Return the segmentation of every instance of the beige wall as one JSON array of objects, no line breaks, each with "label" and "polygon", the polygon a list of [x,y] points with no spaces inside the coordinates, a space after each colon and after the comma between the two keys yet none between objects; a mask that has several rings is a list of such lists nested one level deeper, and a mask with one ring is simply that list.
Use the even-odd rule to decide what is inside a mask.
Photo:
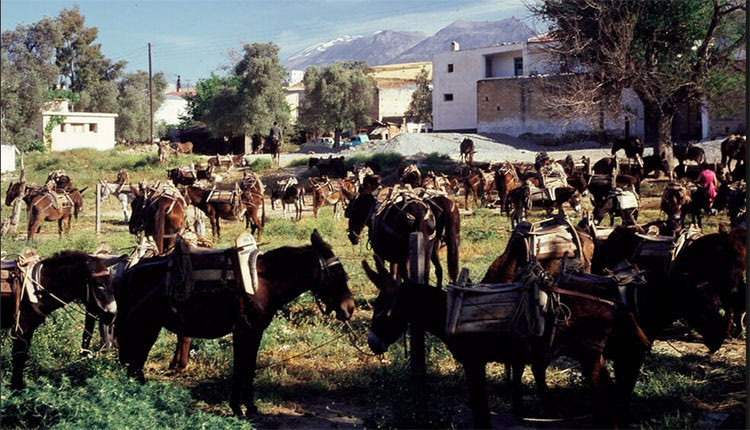
[{"label": "beige wall", "polygon": [[[517,136],[524,134],[543,135],[559,138],[569,135],[592,134],[598,133],[598,121],[583,119],[566,121],[549,111],[544,104],[545,95],[542,88],[542,77],[521,77],[517,78],[500,78],[480,80],[477,84],[477,113],[478,133],[499,133]],[[624,135],[624,118],[614,119],[608,116],[605,120],[605,132],[615,135]],[[631,135],[642,135],[642,119],[631,119]],[[637,112],[634,116],[639,117]]]},{"label": "beige wall", "polygon": [[118,114],[73,112],[43,112],[43,118],[40,132],[41,136],[52,115],[63,115],[65,119],[62,125],[56,125],[51,134],[51,150],[60,151],[78,148],[89,148],[101,150],[108,150],[114,148],[115,142],[115,119]]}]

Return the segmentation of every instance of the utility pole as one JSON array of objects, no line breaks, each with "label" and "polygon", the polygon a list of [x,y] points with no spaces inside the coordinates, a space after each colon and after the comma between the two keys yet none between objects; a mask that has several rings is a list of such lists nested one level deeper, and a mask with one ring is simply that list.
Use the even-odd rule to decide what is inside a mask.
[{"label": "utility pole", "polygon": [[152,73],[151,50],[151,44],[149,41],[148,46],[149,68],[149,91],[150,113],[150,144],[154,145],[154,133],[153,128],[154,120],[153,103],[152,80]]}]

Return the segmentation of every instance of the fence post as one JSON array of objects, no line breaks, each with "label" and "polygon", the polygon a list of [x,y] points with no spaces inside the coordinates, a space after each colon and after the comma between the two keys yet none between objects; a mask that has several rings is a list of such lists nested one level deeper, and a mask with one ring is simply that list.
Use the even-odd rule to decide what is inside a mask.
[{"label": "fence post", "polygon": [[[418,408],[422,409],[424,396],[426,375],[425,352],[425,334],[422,328],[410,326],[410,350],[411,386]],[[409,243],[410,254],[409,269],[411,282],[423,284],[426,280],[425,267],[425,250],[424,235],[420,232],[411,232]]]},{"label": "fence post", "polygon": [[101,233],[101,202],[100,200],[102,183],[98,183],[96,184],[95,207],[96,223],[96,227],[95,231],[97,235]]}]

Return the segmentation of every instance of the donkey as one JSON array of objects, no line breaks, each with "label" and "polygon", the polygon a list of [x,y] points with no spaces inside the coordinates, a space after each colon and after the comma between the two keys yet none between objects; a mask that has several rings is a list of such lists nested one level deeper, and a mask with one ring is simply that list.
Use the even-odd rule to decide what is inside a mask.
[{"label": "donkey", "polygon": [[[108,266],[115,264],[127,256],[120,256],[104,260],[79,251],[62,251],[38,263],[39,273],[33,277],[32,287],[38,303],[33,303],[25,294],[16,308],[16,301],[4,291],[0,302],[2,310],[0,326],[4,329],[10,329],[13,336],[13,343],[11,389],[22,389],[25,385],[23,377],[24,368],[29,356],[29,350],[34,332],[52,312],[76,300],[82,301],[88,312],[97,316],[106,324],[111,323],[117,314],[117,308],[112,287],[112,277],[107,270]],[[13,271],[17,268],[16,263],[2,261],[3,272]],[[33,276],[31,269],[26,276]],[[22,288],[20,284],[15,287]]]},{"label": "donkey", "polygon": [[[147,259],[125,272],[115,283],[115,294],[122,317],[115,326],[115,334],[119,347],[119,360],[128,367],[128,374],[145,384],[143,365],[162,328],[166,328],[182,337],[216,338],[232,333],[235,366],[232,377],[229,405],[236,416],[253,415],[256,411],[253,383],[256,371],[257,354],[263,334],[280,308],[306,291],[311,291],[325,313],[335,312],[337,320],[344,321],[350,319],[355,309],[345,270],[329,244],[314,230],[309,245],[298,247],[281,247],[259,255],[257,261],[258,283],[253,295],[249,295],[238,283],[215,280],[197,281],[190,294],[179,301],[167,293],[168,284],[165,280],[172,263],[169,258]],[[295,270],[290,270],[290,262],[295,263]],[[220,250],[214,258],[226,251]]]},{"label": "donkey", "polygon": [[473,155],[475,152],[474,144],[473,140],[468,138],[464,138],[460,144],[460,155],[461,161],[471,166],[473,163]]},{"label": "donkey", "polygon": [[81,190],[74,189],[69,193],[57,197],[48,192],[43,192],[30,197],[28,216],[28,240],[34,240],[36,234],[44,221],[58,221],[58,234],[61,238],[63,232],[68,233],[70,228],[71,216],[71,206],[73,214],[77,220],[79,214],[83,207],[83,201],[82,196],[88,187]]},{"label": "donkey", "polygon": [[351,197],[352,187],[345,191],[341,180],[333,181],[325,176],[318,178],[309,178],[309,184],[312,189],[312,200],[314,217],[317,218],[318,212],[323,205],[327,203],[333,205],[334,219],[339,219],[341,215],[341,208],[346,205],[347,200],[347,192]]},{"label": "donkey", "polygon": [[732,160],[736,160],[737,163],[744,161],[746,153],[746,137],[742,135],[735,135],[733,134],[721,142],[720,146],[721,152],[721,163],[727,166],[728,170],[732,170],[731,163]]},{"label": "donkey", "polygon": [[[630,332],[639,334],[638,328],[625,317],[626,312],[616,305],[617,294],[616,282],[604,289],[594,287],[582,282],[565,286],[559,297],[570,312],[564,323],[556,323],[554,319],[548,320],[540,337],[520,337],[498,331],[489,333],[471,333],[447,337],[446,330],[448,301],[446,292],[438,288],[406,282],[398,285],[385,268],[381,260],[375,255],[377,272],[371,269],[366,261],[361,262],[368,277],[379,290],[368,336],[368,344],[374,353],[382,354],[405,332],[408,324],[419,326],[443,341],[456,359],[463,365],[469,392],[469,402],[473,415],[473,427],[478,428],[490,428],[490,412],[487,396],[485,367],[487,362],[535,363],[534,369],[544,369],[555,355],[565,355],[577,359],[581,364],[583,373],[592,390],[595,418],[598,426],[611,425],[615,412],[614,384],[608,374],[602,354],[606,342],[616,325],[624,325],[621,321],[629,324]],[[520,393],[514,389],[513,398],[520,403]],[[539,390],[548,398],[546,385]],[[642,342],[647,343],[645,337],[641,336]]]},{"label": "donkey", "polygon": [[394,275],[401,274],[404,278],[408,273],[407,262],[410,254],[409,237],[412,232],[422,232],[425,241],[424,255],[420,256],[425,262],[425,273],[429,274],[431,260],[434,265],[438,285],[442,284],[443,272],[438,253],[441,243],[445,243],[447,247],[447,262],[450,281],[455,282],[458,272],[459,245],[460,239],[460,217],[457,205],[448,197],[440,195],[421,198],[411,195],[403,195],[379,203],[373,194],[364,193],[358,195],[346,209],[345,215],[349,220],[347,232],[351,243],[355,245],[359,243],[364,227],[368,226],[368,237],[374,252],[391,263],[391,269]]}]

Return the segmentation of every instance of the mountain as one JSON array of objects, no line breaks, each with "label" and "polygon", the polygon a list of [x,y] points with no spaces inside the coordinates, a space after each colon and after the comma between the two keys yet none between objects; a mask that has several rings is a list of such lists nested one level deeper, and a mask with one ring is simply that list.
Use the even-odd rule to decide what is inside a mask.
[{"label": "mountain", "polygon": [[319,66],[331,64],[337,61],[366,61],[370,66],[423,61],[431,61],[433,54],[449,50],[451,41],[457,41],[462,49],[480,48],[504,43],[524,41],[537,34],[516,17],[497,21],[479,22],[456,21],[429,37],[420,32],[409,32],[386,30],[363,36],[344,36],[309,47],[289,57],[283,64],[288,69],[303,69],[312,65]]},{"label": "mountain", "polygon": [[498,21],[478,22],[456,21],[440,30],[434,35],[422,41],[404,52],[394,59],[393,63],[401,63],[421,61],[431,61],[433,54],[449,50],[452,41],[458,42],[461,50],[485,47],[512,42],[522,42],[535,35],[534,31],[517,18],[513,17]]},{"label": "mountain", "polygon": [[344,36],[309,47],[291,56],[283,64],[288,69],[304,69],[309,66],[319,66],[331,64],[337,61],[364,61],[371,66],[389,63],[402,53],[425,39],[426,35],[420,32],[411,32],[384,30],[365,36]]}]

